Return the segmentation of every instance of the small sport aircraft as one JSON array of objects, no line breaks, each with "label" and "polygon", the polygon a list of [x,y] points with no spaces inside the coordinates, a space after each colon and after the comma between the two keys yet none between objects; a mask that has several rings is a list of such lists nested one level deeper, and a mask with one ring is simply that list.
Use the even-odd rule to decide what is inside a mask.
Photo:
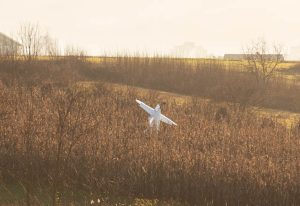
[{"label": "small sport aircraft", "polygon": [[154,123],[156,125],[156,129],[159,130],[160,122],[161,121],[170,125],[177,125],[176,123],[162,114],[161,113],[160,105],[158,103],[157,105],[154,109],[151,107],[147,105],[141,101],[136,99],[136,101],[142,109],[144,109],[149,115],[148,120],[150,128],[151,126],[152,128]]}]

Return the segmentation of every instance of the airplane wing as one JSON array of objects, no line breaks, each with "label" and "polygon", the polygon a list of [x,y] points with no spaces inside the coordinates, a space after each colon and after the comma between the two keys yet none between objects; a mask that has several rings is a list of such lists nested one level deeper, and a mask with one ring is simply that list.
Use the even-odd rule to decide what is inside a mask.
[{"label": "airplane wing", "polygon": [[136,99],[136,101],[142,109],[144,109],[149,115],[153,115],[154,111],[154,109],[144,103],[139,100]]},{"label": "airplane wing", "polygon": [[171,125],[178,125],[176,123],[162,114],[161,113],[160,120],[163,121],[163,122],[168,124]]}]

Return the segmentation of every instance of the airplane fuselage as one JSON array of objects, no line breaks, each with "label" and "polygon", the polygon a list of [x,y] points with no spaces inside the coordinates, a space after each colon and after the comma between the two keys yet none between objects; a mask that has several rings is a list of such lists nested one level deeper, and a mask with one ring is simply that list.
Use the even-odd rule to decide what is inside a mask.
[{"label": "airplane fuselage", "polygon": [[153,117],[152,122],[149,122],[150,126],[153,126],[153,122],[156,126],[158,130],[158,127],[159,129],[160,123],[161,110],[159,105],[157,105],[154,110],[153,114],[149,116],[149,120],[151,121],[151,117],[152,119]]}]

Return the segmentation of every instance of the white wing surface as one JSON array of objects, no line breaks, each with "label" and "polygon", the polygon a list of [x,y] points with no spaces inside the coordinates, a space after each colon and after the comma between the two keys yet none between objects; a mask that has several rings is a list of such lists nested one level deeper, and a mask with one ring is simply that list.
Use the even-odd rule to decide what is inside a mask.
[{"label": "white wing surface", "polygon": [[160,120],[164,122],[165,123],[166,123],[170,125],[178,125],[176,123],[162,114],[160,116]]},{"label": "white wing surface", "polygon": [[154,111],[155,110],[141,101],[136,99],[136,101],[142,109],[144,109],[149,115],[153,115]]}]

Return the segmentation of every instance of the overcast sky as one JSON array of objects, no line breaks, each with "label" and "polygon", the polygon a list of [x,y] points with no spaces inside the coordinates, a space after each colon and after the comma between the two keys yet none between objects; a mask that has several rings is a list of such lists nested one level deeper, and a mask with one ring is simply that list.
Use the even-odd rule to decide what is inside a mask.
[{"label": "overcast sky", "polygon": [[234,53],[241,52],[242,46],[255,39],[263,37],[270,42],[276,42],[284,45],[287,51],[292,47],[298,48],[300,44],[300,0],[294,0],[106,0],[25,0],[0,0],[0,31],[7,34],[16,33],[19,25],[25,22],[39,23],[42,28],[48,31],[50,35],[58,39],[62,45],[70,44],[85,48],[90,54],[97,55],[104,51],[134,51],[164,53],[171,51],[176,46],[181,45],[185,42],[194,42],[196,46],[204,48],[209,54],[222,55],[226,53]]}]

